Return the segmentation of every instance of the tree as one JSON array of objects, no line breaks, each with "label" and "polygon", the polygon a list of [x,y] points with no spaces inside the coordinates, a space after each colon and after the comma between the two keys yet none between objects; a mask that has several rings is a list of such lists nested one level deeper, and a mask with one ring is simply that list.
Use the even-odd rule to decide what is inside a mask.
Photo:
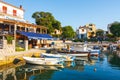
[{"label": "tree", "polygon": [[62,30],[61,23],[59,21],[55,20],[56,21],[53,21],[52,25],[54,29],[61,30]]},{"label": "tree", "polygon": [[70,26],[66,26],[62,28],[63,33],[62,34],[62,38],[68,39],[73,38],[75,37],[75,33],[72,27]]},{"label": "tree", "polygon": [[120,22],[116,22],[112,23],[112,24],[110,28],[110,31],[114,36],[119,37],[120,37]]},{"label": "tree", "polygon": [[112,34],[107,34],[106,36],[109,38],[114,38],[114,35]]},{"label": "tree", "polygon": [[103,36],[104,32],[105,31],[101,29],[97,29],[96,34],[96,36]]},{"label": "tree", "polygon": [[35,12],[34,14],[33,12],[32,18],[34,18],[37,25],[41,25],[47,27],[48,29],[48,33],[52,34],[51,33],[55,30],[53,29],[60,29],[61,25],[61,23],[57,20],[56,20],[52,14],[48,12]]}]

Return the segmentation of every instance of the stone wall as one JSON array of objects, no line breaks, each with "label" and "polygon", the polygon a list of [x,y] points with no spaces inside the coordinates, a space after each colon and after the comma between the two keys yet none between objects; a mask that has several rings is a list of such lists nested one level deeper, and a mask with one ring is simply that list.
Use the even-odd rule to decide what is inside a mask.
[{"label": "stone wall", "polygon": [[13,63],[14,59],[16,59],[23,60],[23,56],[40,56],[41,53],[45,53],[47,51],[45,50],[38,50],[35,49],[27,51],[15,52],[11,54],[2,56],[0,60],[0,66],[3,65],[4,65],[8,64]]}]

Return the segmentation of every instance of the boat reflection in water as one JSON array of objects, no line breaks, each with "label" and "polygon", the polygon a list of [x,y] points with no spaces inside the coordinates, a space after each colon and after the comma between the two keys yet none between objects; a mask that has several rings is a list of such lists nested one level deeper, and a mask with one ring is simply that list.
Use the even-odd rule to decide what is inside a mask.
[{"label": "boat reflection in water", "polygon": [[[3,67],[0,67],[0,80],[81,80],[108,80],[116,80],[120,78],[119,74],[120,72],[120,59],[119,52],[115,53],[106,53],[102,54],[98,57],[85,58],[81,57],[77,58],[78,59],[72,62],[65,62],[64,64],[64,68],[60,68],[55,66],[45,66],[33,65],[22,63],[15,65],[7,65]],[[88,77],[85,76],[87,75]],[[102,76],[104,77],[101,77]]]},{"label": "boat reflection in water", "polygon": [[9,64],[4,65],[6,66],[1,66],[0,69],[0,80],[18,80],[16,74],[16,66],[18,66],[18,67],[25,64],[25,62],[19,62],[21,63],[16,65],[12,64],[7,65]]},{"label": "boat reflection in water", "polygon": [[4,66],[3,68],[0,68],[1,69],[0,72],[0,80],[30,80],[30,77],[33,75],[35,75],[43,73],[47,71],[53,71],[60,70],[60,67],[52,66],[46,66],[32,65],[26,64],[25,66],[25,63],[20,63],[20,66],[19,64],[15,65],[13,64]]},{"label": "boat reflection in water", "polygon": [[[93,57],[95,58],[91,57],[92,58],[84,57],[77,57],[77,58],[73,63],[72,61],[70,65],[69,63],[70,66],[66,68],[73,70],[80,71],[84,71],[84,67],[87,65],[90,65],[88,66],[93,65],[94,65],[98,59],[98,57]],[[67,64],[68,64],[68,63],[67,62]]]},{"label": "boat reflection in water", "polygon": [[[54,66],[44,66],[34,65],[26,64],[25,66],[25,62],[23,62],[19,64],[19,62],[17,65],[11,64],[12,65],[7,65],[2,69],[1,67],[0,74],[0,79],[3,80],[33,80],[34,77],[35,79],[38,75],[38,80],[42,80],[46,78],[46,80],[49,79],[51,79],[49,78],[53,75],[51,74],[55,72],[53,71],[61,71],[62,69],[58,67]],[[64,64],[65,68],[73,70],[83,71],[84,70],[84,66],[86,63],[87,61],[88,63],[88,59],[84,58],[80,57],[82,58],[79,57],[79,60],[78,60],[71,62],[72,61],[68,62],[65,62]],[[37,76],[34,76],[35,75]]]},{"label": "boat reflection in water", "polygon": [[[116,51],[118,52],[112,53],[107,55],[108,58],[107,59],[110,64],[111,67],[114,68],[120,69],[120,51]],[[118,66],[119,66],[119,67],[118,68]]]}]

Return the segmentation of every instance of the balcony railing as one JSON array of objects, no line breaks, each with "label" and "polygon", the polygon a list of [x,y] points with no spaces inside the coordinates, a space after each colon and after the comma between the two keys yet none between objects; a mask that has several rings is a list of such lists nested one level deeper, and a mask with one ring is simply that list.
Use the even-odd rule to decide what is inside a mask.
[{"label": "balcony railing", "polygon": [[0,9],[0,13],[4,15],[14,16],[14,17],[24,18],[23,13],[21,14],[22,13],[17,13],[15,17],[13,14],[14,13],[10,10],[9,9],[6,13],[1,10]]}]

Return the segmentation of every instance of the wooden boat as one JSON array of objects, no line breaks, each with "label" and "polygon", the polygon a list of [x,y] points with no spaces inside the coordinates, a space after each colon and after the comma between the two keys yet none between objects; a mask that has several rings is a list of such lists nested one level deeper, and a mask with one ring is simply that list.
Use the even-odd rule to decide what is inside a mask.
[{"label": "wooden boat", "polygon": [[69,55],[77,57],[84,57],[89,56],[89,53],[69,53]]},{"label": "wooden boat", "polygon": [[57,65],[55,66],[60,65],[62,66],[63,61],[57,60],[59,59],[51,58],[42,58],[28,57],[23,57],[23,58],[26,62],[27,63],[41,65]]},{"label": "wooden boat", "polygon": [[58,51],[58,53],[63,53],[71,56],[80,57],[86,57],[87,56],[88,57],[90,53],[89,51],[78,51],[72,50],[68,51],[67,50],[63,51]]},{"label": "wooden boat", "polygon": [[53,54],[47,53],[43,53],[42,52],[41,57],[50,58],[55,58],[64,59],[64,61],[74,61],[75,57],[73,56],[68,55],[64,54]]},{"label": "wooden boat", "polygon": [[82,57],[89,56],[87,57],[92,56],[98,56],[100,52],[100,51],[101,50],[97,49],[98,50],[87,47],[86,43],[85,45],[84,43],[83,48],[84,49],[76,51],[73,46],[72,50],[71,48],[70,50],[64,49],[60,51],[57,52],[60,53],[65,53],[71,55],[71,56]]}]

